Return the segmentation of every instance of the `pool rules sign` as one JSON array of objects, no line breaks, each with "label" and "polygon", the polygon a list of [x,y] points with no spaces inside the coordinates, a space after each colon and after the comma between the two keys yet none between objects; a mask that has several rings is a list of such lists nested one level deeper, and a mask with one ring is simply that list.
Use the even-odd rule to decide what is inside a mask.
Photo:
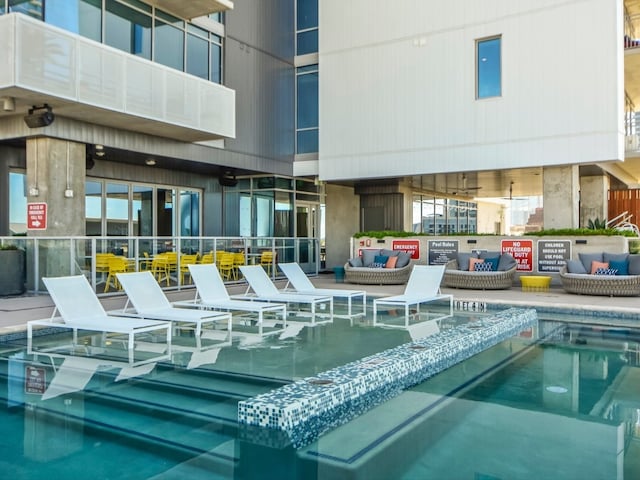
[{"label": "pool rules sign", "polygon": [[46,230],[47,226],[47,204],[43,202],[36,203],[27,203],[27,230]]}]

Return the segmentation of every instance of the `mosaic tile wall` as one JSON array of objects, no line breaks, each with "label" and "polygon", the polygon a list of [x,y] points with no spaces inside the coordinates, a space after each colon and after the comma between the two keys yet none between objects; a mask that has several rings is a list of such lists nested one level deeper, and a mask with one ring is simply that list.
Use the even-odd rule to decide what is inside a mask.
[{"label": "mosaic tile wall", "polygon": [[312,442],[325,432],[347,422],[377,405],[399,394],[404,390],[536,324],[538,315],[534,309],[511,308],[467,324],[458,326],[330,370],[313,377],[304,379],[242,402],[238,406],[238,420],[241,425],[261,427],[266,429],[286,432],[293,446],[299,448]]}]

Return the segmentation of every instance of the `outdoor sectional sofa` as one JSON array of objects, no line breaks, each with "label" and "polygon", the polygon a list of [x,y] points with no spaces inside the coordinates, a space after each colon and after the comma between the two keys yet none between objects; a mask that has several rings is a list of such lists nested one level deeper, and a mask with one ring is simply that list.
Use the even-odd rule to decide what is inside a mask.
[{"label": "outdoor sectional sofa", "polygon": [[[465,289],[490,290],[507,289],[511,288],[513,284],[517,267],[517,263],[511,254],[505,253],[484,251],[479,253],[475,252],[469,253],[458,253],[457,258],[452,260],[447,263],[442,284],[446,287]],[[470,259],[477,259],[482,260],[482,263],[491,263],[493,267],[491,271],[482,271],[470,270],[470,263],[475,263]]]},{"label": "outdoor sectional sofa", "polygon": [[640,296],[640,255],[623,253],[617,254],[602,252],[600,253],[579,253],[579,260],[569,260],[562,268],[559,273],[563,288],[570,293],[589,295],[616,296]]},{"label": "outdoor sectional sofa", "polygon": [[345,273],[345,281],[349,283],[362,284],[376,284],[380,285],[389,284],[405,284],[410,276],[413,266],[410,262],[411,256],[409,253],[385,249],[364,249],[359,257],[352,258],[344,265]]}]

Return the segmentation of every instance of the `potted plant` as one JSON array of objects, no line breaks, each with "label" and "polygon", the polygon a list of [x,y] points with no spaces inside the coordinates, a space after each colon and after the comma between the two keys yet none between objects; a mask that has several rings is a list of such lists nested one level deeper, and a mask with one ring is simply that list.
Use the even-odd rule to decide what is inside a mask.
[{"label": "potted plant", "polygon": [[0,263],[3,267],[3,273],[0,277],[0,296],[19,295],[25,292],[26,275],[25,262],[25,254],[24,250],[19,248],[15,245],[9,244],[4,244],[0,246]]}]

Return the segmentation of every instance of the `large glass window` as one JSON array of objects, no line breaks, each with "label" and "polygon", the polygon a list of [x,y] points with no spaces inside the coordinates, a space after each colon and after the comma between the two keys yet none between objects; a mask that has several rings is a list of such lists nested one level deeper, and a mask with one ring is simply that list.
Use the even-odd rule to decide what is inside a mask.
[{"label": "large glass window", "polygon": [[297,0],[296,25],[296,55],[302,55],[318,52],[318,0]]},{"label": "large glass window", "polygon": [[210,56],[211,56],[210,62],[211,68],[210,81],[217,83],[222,83],[222,39],[219,35],[211,34]]},{"label": "large glass window", "polygon": [[102,0],[47,0],[45,12],[45,22],[56,26],[99,42],[102,40]]},{"label": "large glass window", "polygon": [[437,198],[420,195],[413,195],[413,231],[417,233],[425,233],[439,235],[455,233],[475,233],[477,230],[477,204],[470,202],[460,201],[449,199]]},{"label": "large glass window", "polygon": [[477,90],[476,95],[477,99],[500,96],[501,94],[501,37],[495,37],[490,39],[478,40],[476,44],[476,59],[477,77],[476,86]]},{"label": "large glass window", "polygon": [[106,217],[107,227],[106,236],[126,236],[130,233],[128,227],[129,213],[128,184],[114,184],[108,183],[106,186]]},{"label": "large glass window", "polygon": [[151,187],[142,185],[133,185],[132,211],[133,235],[142,236],[153,236],[153,190]]},{"label": "large glass window", "polygon": [[200,211],[199,192],[185,190],[180,192],[180,236],[200,236]]},{"label": "large glass window", "polygon": [[189,26],[190,33],[187,36],[187,59],[186,72],[204,79],[209,79],[209,49],[208,32],[193,26]]},{"label": "large glass window", "polygon": [[296,153],[310,153],[318,151],[318,131],[319,119],[318,96],[318,64],[302,67],[297,68],[296,96],[297,100],[296,105],[297,110],[296,119],[297,138],[296,145]]},{"label": "large glass window", "polygon": [[155,39],[154,60],[159,63],[178,70],[183,70],[184,66],[184,31],[173,25],[183,23],[176,19],[171,23],[166,23],[156,19],[155,28]]},{"label": "large glass window", "polygon": [[85,205],[86,227],[85,234],[89,236],[100,236],[102,233],[102,182],[88,181],[85,184]]},{"label": "large glass window", "polygon": [[150,16],[119,3],[113,0],[107,0],[106,6],[105,29],[105,43],[128,53],[148,59],[151,59],[152,20]]},{"label": "large glass window", "polygon": [[9,214],[10,230],[12,235],[19,234],[23,234],[27,232],[26,223],[27,204],[26,185],[26,177],[25,173],[9,172]]}]

